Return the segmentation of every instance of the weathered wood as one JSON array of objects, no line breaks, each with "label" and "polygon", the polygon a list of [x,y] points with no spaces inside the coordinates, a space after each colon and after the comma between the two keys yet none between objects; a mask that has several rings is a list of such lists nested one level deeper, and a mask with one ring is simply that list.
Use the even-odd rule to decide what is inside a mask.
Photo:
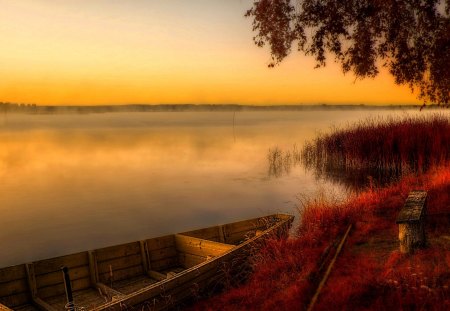
[{"label": "weathered wood", "polygon": [[209,240],[219,242],[219,226],[215,226],[211,227],[205,228],[179,233],[182,235],[200,238]]},{"label": "weathered wood", "polygon": [[224,243],[226,243],[226,238],[225,227],[222,225],[220,225],[218,230],[219,230],[219,242]]},{"label": "weathered wood", "polygon": [[35,297],[33,298],[33,302],[40,310],[47,311],[59,311],[51,305],[45,301],[37,297]]},{"label": "weathered wood", "polygon": [[140,253],[138,254],[128,256],[116,258],[101,262],[98,263],[98,273],[101,274],[108,272],[109,272],[111,268],[113,271],[120,270],[139,265],[142,265],[142,258]]},{"label": "weathered wood", "polygon": [[198,256],[193,254],[185,253],[180,253],[179,256],[179,261],[180,265],[184,267],[186,269],[190,268],[206,261],[208,257],[204,256]]},{"label": "weathered wood", "polygon": [[228,235],[227,238],[227,242],[230,244],[237,245],[255,236],[256,230],[250,230],[246,231],[236,232]]},{"label": "weathered wood", "polygon": [[11,295],[13,295],[21,293],[28,292],[28,286],[27,279],[24,278],[0,284],[0,297]]},{"label": "weathered wood", "polygon": [[173,235],[169,235],[161,237],[149,239],[146,240],[147,247],[149,251],[160,249],[167,248],[174,246],[175,242],[174,239],[174,235],[172,234]]},{"label": "weathered wood", "polygon": [[176,257],[166,258],[161,260],[153,261],[152,260],[151,265],[152,269],[158,271],[165,270],[178,265],[178,256],[174,256]]},{"label": "weathered wood", "polygon": [[1,303],[14,309],[19,306],[31,303],[31,297],[29,292],[28,291],[26,292],[22,292],[22,293],[5,296],[0,297],[0,303]]},{"label": "weathered wood", "polygon": [[37,295],[37,289],[35,273],[35,267],[33,263],[27,263],[26,266],[27,276],[28,284],[31,296],[34,299]]},{"label": "weathered wood", "polygon": [[140,246],[139,242],[131,242],[133,243],[129,243],[116,246],[106,247],[108,248],[97,249],[96,252],[97,262],[99,263],[103,261],[105,261],[116,258],[129,256],[132,255],[140,254]]},{"label": "weathered wood", "polygon": [[112,270],[112,276],[109,270],[108,272],[102,274],[101,272],[99,275],[99,280],[101,283],[110,284],[114,282],[115,281],[120,281],[124,279],[133,277],[144,274],[143,267],[139,263],[139,265],[118,270]]},{"label": "weathered wood", "polygon": [[423,217],[425,210],[426,203],[427,193],[426,191],[411,191],[409,194],[404,206],[400,211],[397,218],[397,224],[402,223],[419,222]]},{"label": "weathered wood", "polygon": [[99,281],[99,277],[98,270],[96,255],[95,251],[90,251],[88,252],[89,264],[89,270],[90,274],[91,286],[95,286]]},{"label": "weathered wood", "polygon": [[175,237],[176,247],[179,253],[181,252],[205,257],[209,255],[216,256],[228,251],[234,247],[234,245],[226,244],[193,237],[180,234],[176,234]]},{"label": "weathered wood", "polygon": [[150,269],[147,273],[149,277],[150,277],[156,280],[161,281],[166,279],[167,277],[166,275],[161,273],[157,271],[151,270]]},{"label": "weathered wood", "polygon": [[177,255],[177,251],[174,245],[172,247],[155,250],[149,252],[150,260],[151,262],[161,260],[167,258],[176,257]]},{"label": "weathered wood", "polygon": [[[45,287],[58,284],[64,282],[63,277],[60,270],[55,272],[53,272],[46,274],[40,275],[36,277],[36,284],[38,291],[40,287]],[[90,276],[89,270],[88,266],[82,266],[69,269],[69,274],[71,281],[75,280],[88,277]]]},{"label": "weathered wood", "polygon": [[0,311],[13,311],[13,310],[4,305],[0,303]]},{"label": "weathered wood", "polygon": [[[134,292],[114,302],[108,303],[93,310],[121,310],[124,306],[129,307],[143,303],[145,301],[149,301],[150,303],[159,297],[170,297],[174,293],[178,293],[178,289],[185,284],[188,287],[197,282],[198,278],[206,274],[210,274],[210,276],[216,276],[217,271],[221,271],[224,262],[234,265],[242,260],[235,260],[248,253],[251,248],[258,247],[271,230],[278,232],[277,235],[284,235],[287,229],[292,222],[293,217],[282,219],[270,229],[266,230],[260,235],[254,237],[235,247],[233,252],[226,252],[219,256],[210,260],[201,263],[191,268],[181,272],[174,277],[166,279],[153,285],[148,286]],[[189,291],[183,288],[180,296],[187,296]],[[158,304],[155,309],[157,310],[165,306]],[[182,298],[177,297],[173,303]]]},{"label": "weathered wood", "polygon": [[400,252],[407,253],[413,252],[415,248],[426,245],[425,224],[427,191],[411,191],[405,203],[399,214],[396,221],[399,227],[399,232]]},{"label": "weathered wood", "polygon": [[[230,226],[235,232],[228,232],[227,225],[211,227],[187,232],[183,235],[177,236],[173,235],[115,246],[39,261],[28,266],[28,274],[25,267],[12,267],[23,277],[17,277],[6,268],[0,270],[0,275],[7,276],[0,280],[0,287],[8,288],[3,296],[0,290],[0,302],[11,309],[31,302],[28,282],[32,285],[34,276],[35,297],[59,310],[64,308],[65,289],[60,274],[60,268],[63,264],[68,267],[75,301],[77,305],[90,308],[104,303],[106,297],[116,297],[117,301],[111,302],[114,309],[122,304],[127,305],[135,305],[150,297],[153,291],[157,295],[172,295],[176,301],[191,294],[191,288],[202,288],[210,280],[220,275],[216,272],[221,269],[222,262],[229,262],[233,258],[232,265],[245,260],[245,255],[256,246],[250,243],[264,240],[268,233],[268,229],[257,237],[255,231],[264,229],[275,217],[278,221],[271,230],[286,232],[287,224],[292,222],[292,216],[277,215],[250,224],[246,221]],[[219,240],[228,242],[228,237],[246,236],[250,236],[250,239],[237,246],[218,242]],[[19,288],[24,285],[26,292],[20,293],[16,290],[10,290],[14,287]],[[127,295],[122,295],[117,286],[125,289]],[[47,309],[40,304],[40,309]],[[202,282],[193,285],[192,282]],[[184,271],[182,267],[189,268]],[[157,283],[155,279],[162,280]]]},{"label": "weathered wood", "polygon": [[[43,298],[41,299],[46,299],[50,297],[61,295],[65,295],[65,290],[64,283],[60,283],[58,284],[40,288],[38,292],[38,297]],[[74,292],[80,290],[86,289],[91,287],[91,282],[89,277],[80,279],[71,282],[72,286],[72,289]]]},{"label": "weathered wood", "polygon": [[352,224],[350,224],[347,229],[343,237],[338,246],[334,256],[331,261],[319,285],[308,306],[307,311],[312,311],[320,293],[327,280],[336,261],[350,232],[352,228]]},{"label": "weathered wood", "polygon": [[102,294],[110,299],[112,299],[112,297],[120,297],[125,295],[123,293],[112,288],[102,283],[97,283],[96,286],[101,292]]},{"label": "weathered wood", "polygon": [[26,269],[24,264],[20,265],[18,265],[0,269],[0,284],[2,283],[6,283],[10,281],[18,280],[19,279],[23,279],[27,277],[26,273]]},{"label": "weathered wood", "polygon": [[[133,278],[127,279],[117,282],[115,282],[114,287],[116,289],[120,292],[126,295],[134,292],[150,285],[157,283],[158,281],[145,275],[141,275],[143,276],[138,276]],[[115,299],[115,296],[111,298]],[[118,297],[117,295],[116,298]]]},{"label": "weathered wood", "polygon": [[[111,301],[108,297],[101,294],[98,289],[94,287],[88,289],[77,291],[73,293],[74,301],[76,308],[84,308],[88,310],[92,308],[103,304],[108,301]],[[60,296],[50,297],[45,300],[47,302],[51,305],[58,310],[66,310],[65,306],[67,302],[65,295],[58,295]]]},{"label": "weathered wood", "polygon": [[73,254],[60,257],[53,258],[39,261],[33,263],[34,265],[34,270],[36,275],[39,275],[53,272],[60,271],[60,267],[65,266],[70,269],[76,267],[87,265],[89,261],[87,252],[80,252],[82,253]]},{"label": "weathered wood", "polygon": [[149,262],[149,258],[150,258],[146,241],[145,240],[143,241],[139,241],[140,245],[141,254],[141,258],[144,272],[146,273],[150,269]]},{"label": "weathered wood", "polygon": [[39,309],[32,304],[24,304],[19,306],[14,309],[16,311],[39,311]]}]

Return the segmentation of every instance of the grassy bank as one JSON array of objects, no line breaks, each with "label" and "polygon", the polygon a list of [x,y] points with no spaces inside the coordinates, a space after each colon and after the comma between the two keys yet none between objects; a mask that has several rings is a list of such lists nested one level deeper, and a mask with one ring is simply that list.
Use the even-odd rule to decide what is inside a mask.
[{"label": "grassy bank", "polygon": [[[381,187],[368,187],[363,191],[352,195],[344,201],[338,202],[318,196],[306,202],[301,211],[300,223],[295,236],[287,240],[269,240],[262,252],[253,259],[254,272],[247,283],[194,306],[192,310],[290,310],[307,309],[329,261],[348,226],[352,223],[352,230],[317,301],[314,310],[450,310],[450,167],[447,163],[450,156],[450,121],[442,116],[436,115],[431,117],[396,119],[363,123],[320,137],[304,151],[311,161],[318,169],[335,165],[341,170],[352,172],[369,168],[374,169],[381,175],[389,171],[397,171],[399,178]],[[410,191],[419,189],[428,190],[427,246],[411,255],[406,255],[399,252],[397,216]]]},{"label": "grassy bank", "polygon": [[[355,224],[353,229],[318,300],[315,310],[329,310],[331,306],[338,310],[381,310],[387,308],[397,310],[448,310],[450,306],[450,168],[446,167],[433,170],[419,177],[407,176],[394,185],[376,190],[368,190],[352,197],[345,202],[336,205],[321,199],[312,200],[306,205],[296,237],[283,241],[272,240],[255,260],[254,264],[255,272],[246,284],[195,306],[193,310],[294,310],[307,306],[316,288],[315,272],[320,268],[321,260],[328,247],[339,239],[349,223]],[[429,194],[427,231],[428,237],[428,246],[412,255],[404,255],[398,252],[398,230],[395,221],[398,212],[404,203],[409,191],[420,188],[427,190]]]}]

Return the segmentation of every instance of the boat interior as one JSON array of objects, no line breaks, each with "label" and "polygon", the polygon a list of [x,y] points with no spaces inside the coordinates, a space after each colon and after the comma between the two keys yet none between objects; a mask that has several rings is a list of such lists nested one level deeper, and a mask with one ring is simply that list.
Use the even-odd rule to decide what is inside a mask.
[{"label": "boat interior", "polygon": [[33,262],[0,269],[0,310],[65,310],[67,301],[66,292],[62,267],[67,267],[75,306],[91,309],[164,280],[176,277],[178,273],[228,252],[241,243],[266,231],[272,226],[283,219],[287,215],[272,215],[259,218],[154,238],[48,259]]}]

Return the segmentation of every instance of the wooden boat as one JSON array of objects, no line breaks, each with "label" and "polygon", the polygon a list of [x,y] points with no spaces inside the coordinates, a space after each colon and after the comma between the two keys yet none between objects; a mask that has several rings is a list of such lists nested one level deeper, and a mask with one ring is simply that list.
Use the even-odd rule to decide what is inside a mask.
[{"label": "wooden boat", "polygon": [[[191,231],[78,253],[0,269],[0,310],[77,310],[81,308],[88,310],[120,310],[132,308],[154,310],[177,308],[180,303],[216,286],[223,286],[240,273],[247,271],[249,254],[254,253],[269,236],[286,237],[294,216],[279,214],[269,216]],[[61,267],[65,267],[68,272],[66,282]],[[73,305],[66,302],[73,296]]]}]

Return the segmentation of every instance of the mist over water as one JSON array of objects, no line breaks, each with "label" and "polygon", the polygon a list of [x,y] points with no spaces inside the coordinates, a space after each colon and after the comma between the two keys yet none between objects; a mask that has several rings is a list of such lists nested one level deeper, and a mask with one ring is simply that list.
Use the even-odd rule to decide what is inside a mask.
[{"label": "mist over water", "polygon": [[318,181],[299,165],[278,176],[270,175],[267,155],[270,148],[290,149],[294,144],[301,149],[306,140],[314,139],[318,131],[327,131],[332,126],[360,120],[369,116],[390,115],[392,111],[366,111],[236,112],[233,123],[233,112],[171,112],[39,115],[11,114],[0,115],[0,243],[0,267],[172,233],[280,212],[296,213],[297,195],[314,193],[319,187],[344,192],[342,186],[324,181]]}]

